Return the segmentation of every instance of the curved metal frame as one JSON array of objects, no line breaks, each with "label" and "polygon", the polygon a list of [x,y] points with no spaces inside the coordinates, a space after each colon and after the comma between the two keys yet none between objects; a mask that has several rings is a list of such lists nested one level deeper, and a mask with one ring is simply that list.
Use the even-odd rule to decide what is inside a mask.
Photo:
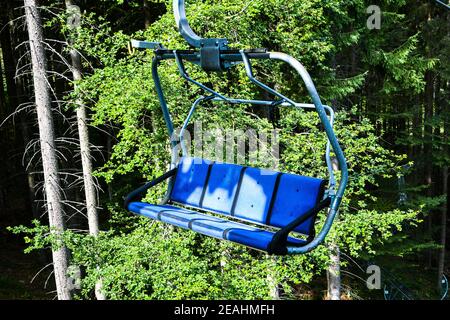
[{"label": "curved metal frame", "polygon": [[197,35],[191,28],[187,19],[186,15],[185,4],[185,0],[173,0],[173,6],[174,14],[177,27],[180,33],[189,44],[194,47],[199,48],[201,44],[202,38]]},{"label": "curved metal frame", "polygon": [[180,33],[183,37],[191,46],[196,48],[200,48],[206,45],[212,44],[215,46],[222,47],[227,45],[228,41],[225,39],[213,39],[203,38],[199,36],[194,32],[190,26],[186,16],[185,1],[183,0],[173,0],[173,8],[176,25]]},{"label": "curved metal frame", "polygon": [[[291,106],[297,108],[315,108],[326,133],[328,140],[326,150],[326,160],[330,178],[330,185],[328,195],[330,202],[328,214],[322,228],[313,240],[301,247],[287,247],[287,254],[296,254],[309,252],[322,243],[330,230],[337,213],[348,182],[348,170],[346,160],[332,127],[334,120],[334,111],[331,107],[323,105],[312,80],[309,74],[301,63],[294,58],[286,54],[278,52],[268,52],[257,50],[222,50],[215,53],[214,58],[229,65],[244,63],[246,74],[252,82],[279,99],[272,101],[236,99],[226,97],[201,83],[189,77],[185,70],[183,60],[202,66],[202,61],[207,61],[209,52],[202,52],[203,45],[213,43],[220,46],[220,42],[226,43],[226,39],[204,39],[195,34],[190,27],[186,17],[184,0],[173,0],[176,24],[181,34],[192,47],[201,48],[200,51],[189,51],[165,50],[162,46],[144,42],[134,42],[135,46],[141,48],[154,48],[156,54],[152,63],[152,72],[153,78],[163,114],[171,140],[172,152],[171,169],[175,168],[177,163],[178,142],[176,138],[181,138],[195,110],[200,103],[207,100],[227,102],[233,104],[239,103],[261,105],[272,105]],[[210,94],[209,96],[197,98],[192,106],[180,132],[180,136],[175,138],[173,123],[164,95],[158,73],[159,61],[167,59],[175,59],[181,76],[188,81],[198,86]],[[250,59],[265,59],[278,60],[288,64],[298,72],[305,85],[313,104],[297,103],[256,79],[253,74]],[[341,171],[341,177],[336,191],[334,191],[335,181],[330,153],[332,147]],[[169,180],[168,195],[171,190],[173,181]],[[186,151],[182,142],[180,147],[185,155]]]}]

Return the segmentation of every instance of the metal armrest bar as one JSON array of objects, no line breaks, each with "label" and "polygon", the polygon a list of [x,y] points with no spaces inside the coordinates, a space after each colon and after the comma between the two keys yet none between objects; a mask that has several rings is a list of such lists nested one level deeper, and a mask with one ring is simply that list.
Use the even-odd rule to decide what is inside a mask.
[{"label": "metal armrest bar", "polygon": [[127,195],[124,200],[124,205],[125,209],[128,209],[128,206],[130,202],[136,201],[142,198],[144,193],[145,192],[150,188],[154,186],[175,175],[177,171],[177,168],[174,168],[155,179],[151,181],[146,183],[142,186],[134,190]]},{"label": "metal armrest bar", "polygon": [[[269,245],[269,254],[285,254],[289,253],[288,251],[287,242],[290,231],[291,232],[298,226],[325,208],[329,206],[332,198],[328,197],[321,201],[320,201],[318,205],[311,209],[302,216],[295,219],[287,225],[281,229],[276,232]],[[300,246],[295,248],[301,248]]]}]

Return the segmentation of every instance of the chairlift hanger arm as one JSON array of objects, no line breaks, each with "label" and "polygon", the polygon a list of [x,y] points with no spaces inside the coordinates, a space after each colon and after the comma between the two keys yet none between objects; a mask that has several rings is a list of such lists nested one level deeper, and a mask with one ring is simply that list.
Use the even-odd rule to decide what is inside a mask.
[{"label": "chairlift hanger arm", "polygon": [[183,37],[191,46],[196,48],[200,48],[202,40],[202,38],[195,33],[191,28],[187,19],[186,15],[185,4],[185,0],[173,0],[173,8],[176,24],[178,29],[180,33]]}]

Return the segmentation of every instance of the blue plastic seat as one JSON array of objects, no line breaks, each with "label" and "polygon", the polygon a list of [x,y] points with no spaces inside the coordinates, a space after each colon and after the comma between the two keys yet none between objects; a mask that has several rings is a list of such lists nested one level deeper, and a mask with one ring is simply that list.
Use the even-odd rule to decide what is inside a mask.
[{"label": "blue plastic seat", "polygon": [[[167,204],[157,205],[134,201],[126,202],[127,209],[134,213],[213,237],[227,240],[260,250],[269,251],[277,229],[288,227],[294,220],[305,217],[304,221],[295,226],[291,231],[310,237],[314,237],[314,224],[317,212],[311,213],[323,198],[326,180],[224,163],[215,163],[211,161],[198,158],[185,157],[181,159],[176,171],[172,172],[175,179]],[[286,244],[290,246],[303,246],[308,241],[292,237],[286,237]],[[221,217],[210,215],[204,212],[220,213]],[[129,199],[134,199],[135,194],[130,194]],[[141,191],[149,187],[147,184]]]},{"label": "blue plastic seat", "polygon": [[[220,239],[224,239],[263,251],[268,251],[268,247],[275,233],[271,231],[256,228],[239,222],[231,221],[185,209],[166,205],[155,205],[139,202],[131,202],[129,205],[129,210],[137,214],[156,220],[187,229],[209,236]],[[288,240],[289,244],[294,246],[304,244],[305,240],[289,237]]]}]

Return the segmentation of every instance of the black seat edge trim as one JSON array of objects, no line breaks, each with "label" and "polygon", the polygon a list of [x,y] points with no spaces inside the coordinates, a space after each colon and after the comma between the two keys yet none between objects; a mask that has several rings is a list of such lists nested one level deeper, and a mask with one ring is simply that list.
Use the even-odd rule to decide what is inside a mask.
[{"label": "black seat edge trim", "polygon": [[199,203],[199,208],[203,208],[203,203],[207,188],[211,173],[213,165],[215,164],[215,161],[210,161],[212,162],[208,165],[208,169],[205,181],[204,183],[202,192]]},{"label": "black seat edge trim", "polygon": [[171,180],[168,181],[168,186],[169,184],[170,189],[161,203],[162,204],[166,204],[171,202],[172,200],[172,196],[175,188],[173,187],[175,186],[179,171],[180,164],[182,163],[185,158],[182,158],[177,164],[175,168],[177,169],[177,170],[176,174],[172,177],[171,176]]},{"label": "black seat edge trim", "polygon": [[277,195],[281,177],[283,174],[282,172],[278,172],[277,175],[274,187],[267,214],[265,222],[266,225],[270,225],[270,221],[272,216],[272,213],[275,202]]},{"label": "black seat edge trim", "polygon": [[239,178],[235,195],[233,201],[232,206],[230,211],[230,215],[233,216],[234,216],[235,207],[236,207],[240,192],[241,186],[245,171],[249,168],[247,167],[242,167],[241,169]]},{"label": "black seat edge trim", "polygon": [[[325,194],[325,191],[328,180],[324,179],[321,183],[319,187],[319,193],[316,201],[315,206],[317,206],[324,200],[323,198]],[[311,217],[311,219],[312,219],[308,236],[307,243],[311,242],[315,237],[316,233],[315,230],[315,223],[317,216],[317,214]]]}]

